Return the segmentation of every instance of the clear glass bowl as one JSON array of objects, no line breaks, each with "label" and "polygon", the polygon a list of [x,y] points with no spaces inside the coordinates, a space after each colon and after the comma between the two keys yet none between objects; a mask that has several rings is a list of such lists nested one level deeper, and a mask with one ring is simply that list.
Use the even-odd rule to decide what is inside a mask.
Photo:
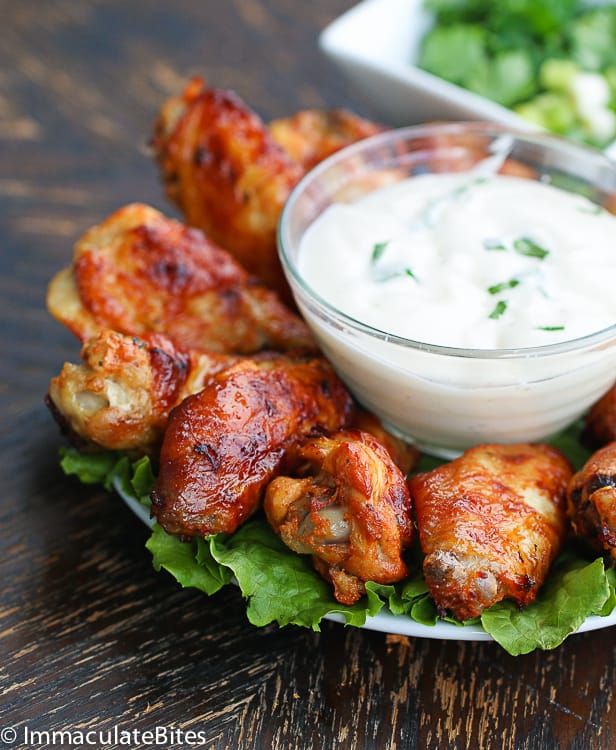
[{"label": "clear glass bowl", "polygon": [[419,174],[476,170],[479,163],[489,165],[492,158],[500,172],[548,182],[586,197],[616,213],[616,166],[600,153],[553,136],[511,132],[494,125],[471,123],[449,123],[405,128],[389,131],[352,145],[319,164],[296,187],[285,206],[279,224],[278,242],[281,261],[298,307],[317,338],[325,354],[360,403],[380,417],[389,428],[436,455],[450,457],[477,443],[493,442],[508,443],[545,440],[579,418],[616,380],[616,324],[587,336],[555,344],[517,349],[468,349],[442,346],[406,339],[372,327],[333,307],[309,286],[298,271],[298,254],[305,229],[332,203],[350,201],[381,186]]}]

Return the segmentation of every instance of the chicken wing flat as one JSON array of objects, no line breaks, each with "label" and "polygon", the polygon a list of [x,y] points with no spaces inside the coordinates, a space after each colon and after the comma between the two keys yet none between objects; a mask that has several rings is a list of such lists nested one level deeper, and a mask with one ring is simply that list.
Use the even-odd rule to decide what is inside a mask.
[{"label": "chicken wing flat", "polygon": [[231,533],[259,507],[265,487],[274,476],[282,470],[298,445],[311,433],[326,430],[336,430],[349,423],[354,408],[350,396],[327,362],[321,358],[298,363],[282,359],[265,362],[244,361],[216,375],[203,391],[186,399],[172,411],[161,448],[159,476],[152,495],[152,511],[163,528],[171,534],[204,536],[221,532]]},{"label": "chicken wing flat", "polygon": [[369,433],[385,448],[397,466],[406,477],[416,466],[420,458],[420,453],[417,447],[388,432],[378,418],[373,414],[362,409],[357,409],[352,425],[353,429]]},{"label": "chicken wing flat", "polygon": [[522,606],[532,602],[564,540],[567,531],[566,488],[572,473],[569,463],[559,451],[547,445],[518,444],[514,445],[481,445],[468,450],[460,457],[432,471],[414,476],[409,482],[412,500],[415,506],[420,542],[424,555],[424,574],[431,594],[441,612],[450,611],[459,621],[478,616],[484,609],[505,598],[512,598]]},{"label": "chicken wing flat", "polygon": [[382,127],[345,109],[334,109],[332,110],[303,110],[288,118],[282,118],[272,121],[268,127],[272,138],[294,162],[300,164],[305,173],[317,164],[341,148],[382,131]]},{"label": "chicken wing flat", "polygon": [[298,449],[298,460],[308,464],[300,477],[279,476],[273,479],[267,488],[264,500],[264,509],[269,522],[287,546],[301,554],[311,554],[316,568],[324,578],[333,584],[335,598],[345,604],[352,604],[365,594],[364,582],[393,583],[407,576],[409,571],[401,555],[414,539],[410,496],[404,475],[392,460],[387,450],[370,434],[356,430],[347,430],[309,440]]},{"label": "chicken wing flat", "polygon": [[616,440],[616,384],[600,399],[591,408],[586,417],[584,435],[584,442],[595,447],[603,446],[611,442]]},{"label": "chicken wing flat", "polygon": [[193,79],[182,94],[164,103],[155,124],[152,145],[161,170],[167,196],[180,208],[189,224],[201,229],[216,242],[231,252],[241,265],[290,302],[290,294],[276,252],[276,229],[281,210],[291,191],[309,167],[336,149],[377,131],[378,127],[348,113],[300,113],[294,118],[276,121],[271,129],[233,92],[206,87],[201,79]]},{"label": "chicken wing flat", "polygon": [[584,538],[600,551],[608,551],[611,557],[616,559],[616,442],[612,442],[596,452],[572,478],[568,488],[568,511],[574,532]]},{"label": "chicken wing flat", "polygon": [[46,401],[60,425],[80,447],[127,451],[134,455],[153,454],[159,448],[170,410],[188,395],[201,390],[213,375],[239,361],[237,356],[180,350],[165,336],[151,333],[142,339],[103,329],[97,336],[88,340],[81,351],[82,364],[66,363],[59,374],[51,380]]},{"label": "chicken wing flat", "polygon": [[277,295],[249,276],[227,252],[214,245],[199,231],[187,227],[144,204],[131,204],[119,210],[84,234],[76,245],[72,265],[55,276],[48,289],[48,306],[51,313],[84,341],[106,328],[132,335],[143,336],[149,333],[163,333],[181,348],[245,354],[265,349],[316,351],[316,346],[303,321],[283,305]]}]

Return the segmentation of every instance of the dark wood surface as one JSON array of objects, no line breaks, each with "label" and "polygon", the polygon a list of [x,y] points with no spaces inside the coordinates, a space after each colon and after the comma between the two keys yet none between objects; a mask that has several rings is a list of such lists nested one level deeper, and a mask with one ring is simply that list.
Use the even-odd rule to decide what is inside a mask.
[{"label": "dark wood surface", "polygon": [[[66,360],[77,360],[79,346],[69,333],[47,315],[43,298],[50,275],[68,263],[76,237],[123,203],[140,199],[170,212],[145,146],[156,109],[167,95],[178,92],[190,73],[202,72],[212,84],[234,88],[266,118],[291,113],[300,107],[345,105],[372,116],[369,103],[354,97],[341,77],[320,55],[315,40],[321,27],[352,4],[350,0],[176,0],[166,3],[117,0],[3,0],[0,4],[0,169],[1,233],[0,258],[0,372],[2,484],[0,498],[0,727],[15,727],[18,737],[11,745],[0,732],[0,747],[52,747],[24,742],[24,731],[81,730],[191,730],[201,732],[202,747],[218,750],[284,749],[517,748],[577,748],[581,750],[616,747],[616,712],[613,707],[616,666],[616,628],[574,636],[553,652],[511,658],[495,645],[422,640],[351,629],[327,622],[319,634],[292,627],[255,629],[247,623],[240,595],[231,587],[209,599],[152,570],[145,529],[118,498],[61,476],[56,456],[62,441],[42,402],[48,381]],[[197,746],[171,740],[164,747]]]}]

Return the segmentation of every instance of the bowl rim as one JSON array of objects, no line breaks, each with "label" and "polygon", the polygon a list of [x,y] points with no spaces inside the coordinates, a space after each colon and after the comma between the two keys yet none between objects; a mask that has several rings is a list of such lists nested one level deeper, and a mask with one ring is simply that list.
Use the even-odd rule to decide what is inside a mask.
[{"label": "bowl rim", "polygon": [[492,349],[455,347],[433,344],[396,335],[368,324],[340,310],[322,297],[313,288],[309,286],[288,254],[287,249],[291,244],[289,224],[293,208],[306,188],[328,170],[340,162],[363,151],[379,147],[392,140],[402,141],[437,133],[459,134],[469,132],[476,132],[486,136],[495,136],[509,135],[515,139],[545,146],[558,146],[591,158],[616,173],[616,163],[608,158],[604,153],[585,145],[540,131],[517,130],[501,124],[471,121],[422,124],[389,129],[345,147],[326,158],[306,173],[293,189],[284,205],[277,224],[277,248],[280,261],[294,293],[293,284],[297,286],[307,298],[321,308],[321,313],[361,333],[389,344],[433,354],[463,358],[488,360],[538,358],[542,356],[565,354],[597,345],[616,337],[616,322],[602,329],[572,339],[538,346]]},{"label": "bowl rim", "polygon": [[[396,18],[403,0],[361,0],[332,20],[319,34],[318,45],[322,53],[343,69],[348,66],[356,70],[364,69],[381,74],[389,80],[420,92],[443,105],[453,105],[456,109],[465,111],[464,115],[458,115],[455,119],[466,117],[478,120],[489,119],[520,130],[544,130],[540,126],[523,118],[512,110],[486,97],[447,80],[420,67],[417,60],[411,56],[408,60],[374,55],[370,51],[348,42],[354,38],[357,25],[361,26],[366,18],[376,21],[379,15],[385,11]],[[431,12],[422,9],[422,0],[411,0],[405,4],[405,12],[411,12],[416,16]]]}]

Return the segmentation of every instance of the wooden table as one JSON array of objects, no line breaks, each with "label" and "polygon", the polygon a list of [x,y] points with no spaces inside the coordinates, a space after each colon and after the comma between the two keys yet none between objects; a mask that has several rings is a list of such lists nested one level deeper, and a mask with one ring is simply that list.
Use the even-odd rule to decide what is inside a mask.
[{"label": "wooden table", "polygon": [[[1,460],[0,529],[0,727],[15,727],[17,740],[0,733],[0,747],[52,747],[52,738],[23,732],[112,731],[107,747],[142,746],[137,735],[117,734],[166,728],[166,748],[200,746],[217,750],[287,749],[518,748],[616,748],[616,711],[612,710],[616,672],[616,628],[573,636],[556,651],[511,658],[496,645],[415,639],[324,624],[320,634],[292,627],[255,629],[248,624],[238,590],[229,587],[211,598],[177,586],[168,576],[154,573],[144,545],[148,532],[117,497],[63,477],[56,462],[61,439],[42,401],[48,382],[66,360],[77,360],[79,347],[73,337],[46,313],[44,298],[48,278],[70,260],[73,243],[84,230],[124,203],[140,199],[170,212],[145,146],[156,110],[166,96],[178,92],[191,73],[203,72],[212,84],[235,89],[266,118],[290,113],[301,107],[346,105],[373,117],[368,102],[355,99],[338,73],[320,55],[315,41],[321,27],[352,4],[350,0],[175,0],[169,3],[111,0],[2,1],[0,60],[1,218],[0,337]],[[201,746],[179,736],[178,730],[200,732]],[[56,746],[71,747],[69,737],[56,735]]]}]

